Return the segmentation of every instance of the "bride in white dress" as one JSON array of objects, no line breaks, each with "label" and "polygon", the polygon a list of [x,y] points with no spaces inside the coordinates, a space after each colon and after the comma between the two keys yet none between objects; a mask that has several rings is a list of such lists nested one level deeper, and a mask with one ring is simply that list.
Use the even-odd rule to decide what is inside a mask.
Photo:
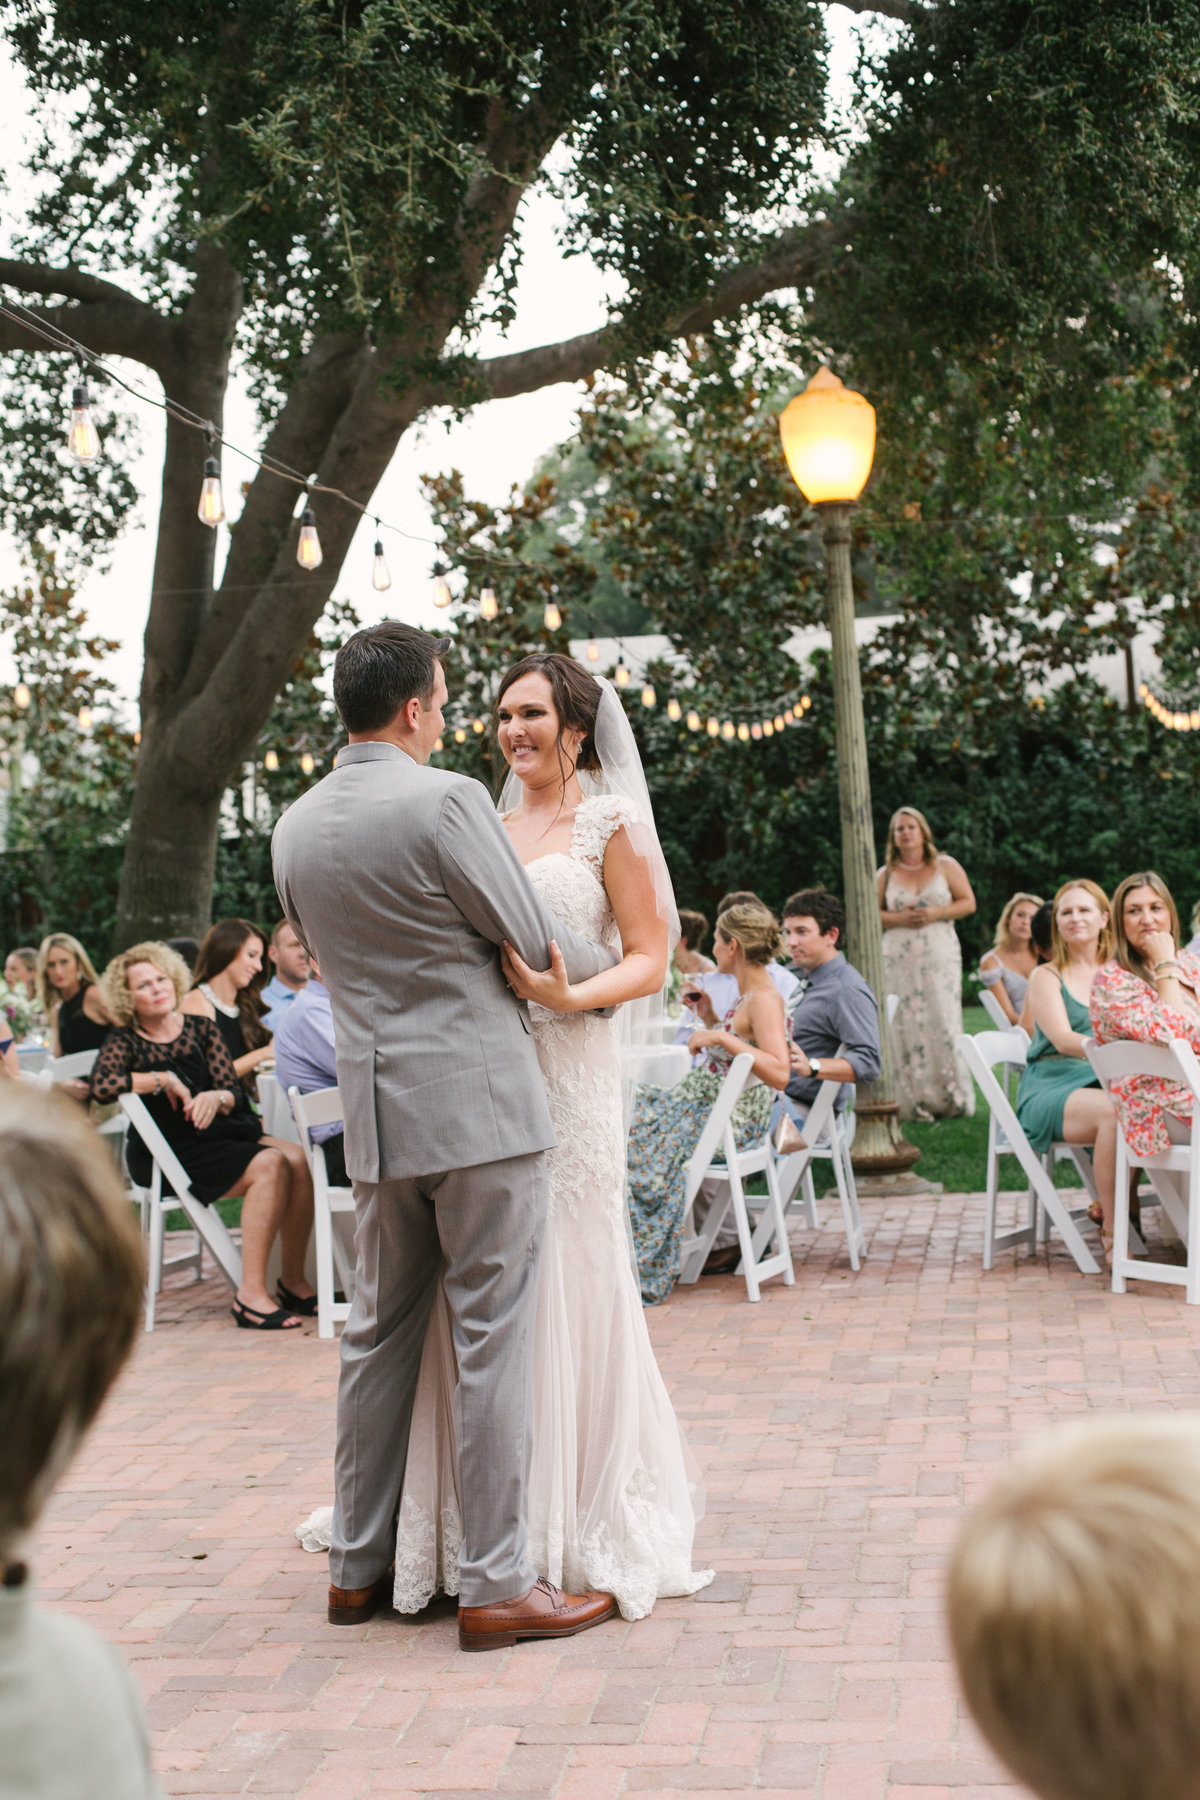
[{"label": "bride in white dress", "polygon": [[[658,1597],[692,1594],[709,1583],[713,1571],[692,1568],[693,1530],[702,1510],[702,1490],[654,1356],[634,1272],[624,1198],[625,1153],[617,1022],[593,1010],[658,992],[664,979],[672,899],[630,728],[614,691],[566,657],[536,654],[513,667],[500,690],[498,739],[520,793],[503,822],[542,899],[572,929],[625,952],[615,968],[571,990],[558,955],[544,977],[506,954],[509,984],[530,1001],[530,1019],[558,1144],[549,1154],[549,1204],[541,1257],[533,1378],[533,1454],[529,1486],[528,1549],[536,1574],[571,1592],[611,1592],[627,1620],[647,1615]],[[414,1407],[398,1524],[394,1605],[405,1613],[422,1609],[437,1591],[457,1593],[460,1532],[452,1417],[456,1372],[448,1308],[440,1294],[431,1318]]]}]

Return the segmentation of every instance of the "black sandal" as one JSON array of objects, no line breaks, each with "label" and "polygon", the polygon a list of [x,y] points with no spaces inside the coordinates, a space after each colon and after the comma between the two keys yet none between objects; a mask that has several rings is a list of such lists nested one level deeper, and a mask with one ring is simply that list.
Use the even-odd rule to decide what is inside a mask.
[{"label": "black sandal", "polygon": [[266,1313],[258,1309],[251,1308],[241,1301],[235,1299],[231,1312],[239,1328],[260,1331],[274,1331],[293,1328],[296,1315],[281,1307],[275,1311]]},{"label": "black sandal", "polygon": [[284,1309],[293,1314],[306,1317],[315,1317],[318,1310],[318,1298],[315,1294],[305,1297],[295,1296],[280,1280],[277,1284],[276,1297]]}]

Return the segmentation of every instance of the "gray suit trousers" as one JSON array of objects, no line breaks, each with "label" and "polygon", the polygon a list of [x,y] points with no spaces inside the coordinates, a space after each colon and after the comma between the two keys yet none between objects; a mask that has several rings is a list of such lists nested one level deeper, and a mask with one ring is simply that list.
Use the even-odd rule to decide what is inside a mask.
[{"label": "gray suit trousers", "polygon": [[546,1154],[540,1152],[423,1177],[355,1184],[357,1291],[341,1341],[330,1580],[341,1588],[371,1585],[392,1560],[415,1391],[427,1326],[443,1264],[459,1370],[455,1420],[461,1491],[460,1603],[471,1607],[518,1597],[536,1580],[526,1554],[526,1498],[532,1429],[532,1357],[539,1257],[547,1203]]}]

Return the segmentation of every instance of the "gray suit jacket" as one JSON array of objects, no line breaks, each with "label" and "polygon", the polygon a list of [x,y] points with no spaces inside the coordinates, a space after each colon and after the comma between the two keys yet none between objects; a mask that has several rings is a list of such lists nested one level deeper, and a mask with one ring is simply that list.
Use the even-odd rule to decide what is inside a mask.
[{"label": "gray suit jacket", "polygon": [[557,940],[573,982],[613,965],[615,955],[574,935],[540,902],[481,783],[458,774],[420,765],[395,745],[376,741],[344,747],[332,772],[287,809],[273,833],[274,874],[284,914],[317,960],[331,997],[344,1109],[346,1164],[352,1178],[371,1183],[465,1167],[547,1149],[555,1142],[526,1012],[503,981],[497,947],[506,937],[533,968],[548,968],[550,938]]}]

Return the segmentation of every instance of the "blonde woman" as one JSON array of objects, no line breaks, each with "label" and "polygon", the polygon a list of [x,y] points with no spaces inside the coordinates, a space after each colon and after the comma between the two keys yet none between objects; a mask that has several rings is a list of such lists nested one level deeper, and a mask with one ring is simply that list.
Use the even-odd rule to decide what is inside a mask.
[{"label": "blonde woman", "polygon": [[735,977],[738,996],[723,1018],[718,1020],[710,997],[694,976],[685,984],[683,1000],[704,1022],[689,1038],[688,1050],[704,1060],[673,1089],[641,1088],[637,1093],[627,1150],[630,1205],[643,1299],[650,1304],[664,1299],[675,1282],[684,1213],[685,1170],[733,1058],[748,1051],[754,1055],[753,1075],[733,1115],[738,1148],[747,1147],[766,1131],[774,1092],[784,1090],[791,1074],[783,1001],[770,977],[769,964],[784,951],[778,921],[761,905],[737,905],[719,914],[713,942],[718,972]]},{"label": "blonde woman", "polygon": [[1112,953],[1111,907],[1107,897],[1097,883],[1085,879],[1065,883],[1054,896],[1051,958],[1031,976],[1029,998],[1035,1029],[1018,1091],[1017,1116],[1033,1150],[1042,1155],[1057,1141],[1093,1146],[1093,1161],[1101,1212],[1101,1231],[1106,1257],[1111,1254],[1116,1142],[1116,1116],[1111,1101],[1098,1084],[1084,1051],[1084,1040],[1093,1034],[1089,1008],[1097,975]]},{"label": "blonde woman", "polygon": [[980,961],[980,977],[984,986],[991,990],[999,1005],[1014,1026],[1019,1025],[1031,977],[1038,964],[1038,957],[1032,936],[1032,925],[1035,914],[1043,902],[1040,897],[1019,891],[1011,897],[1004,908],[996,929],[993,948]]},{"label": "blonde woman", "polygon": [[72,1055],[100,1048],[114,1020],[102,997],[98,977],[85,949],[77,939],[66,933],[52,933],[42,940],[38,953],[37,972],[39,993],[52,1036],[52,1052],[55,1057]]},{"label": "blonde woman", "polygon": [[[143,942],[115,957],[102,978],[106,1002],[117,1022],[99,1052],[92,1079],[93,1098],[106,1105],[125,1093],[139,1094],[185,1170],[197,1201],[207,1204],[226,1196],[242,1196],[242,1279],[231,1312],[240,1328],[264,1331],[295,1330],[302,1314],[316,1313],[315,1297],[303,1269],[314,1212],[311,1177],[301,1147],[265,1136],[239,1085],[225,1041],[213,1021],[181,1011],[192,976],[180,957],[163,943]],[[150,1154],[131,1131],[128,1148],[129,1171],[137,1184],[150,1184]],[[283,1260],[276,1304],[266,1289],[267,1258],[278,1235]]]},{"label": "blonde woman", "polygon": [[[1113,898],[1114,956],[1098,973],[1090,997],[1091,1022],[1099,1042],[1126,1040],[1159,1044],[1181,1037],[1200,1054],[1200,957],[1189,949],[1179,950],[1180,926],[1174,901],[1162,878],[1151,870],[1131,874],[1121,882]],[[1172,1139],[1172,1121],[1191,1122],[1193,1098],[1185,1088],[1156,1077],[1141,1076],[1114,1083],[1113,1094],[1127,1141],[1137,1155],[1154,1155],[1166,1151]]]},{"label": "blonde woman", "polygon": [[962,954],[954,922],[976,911],[976,900],[965,872],[954,858],[937,850],[928,821],[916,807],[898,809],[889,823],[885,866],[878,871],[886,991],[900,995],[900,1004],[892,1030],[901,1118],[928,1118],[944,1115],[973,1115],[975,1102],[974,1088],[956,1048],[962,1029]]}]

